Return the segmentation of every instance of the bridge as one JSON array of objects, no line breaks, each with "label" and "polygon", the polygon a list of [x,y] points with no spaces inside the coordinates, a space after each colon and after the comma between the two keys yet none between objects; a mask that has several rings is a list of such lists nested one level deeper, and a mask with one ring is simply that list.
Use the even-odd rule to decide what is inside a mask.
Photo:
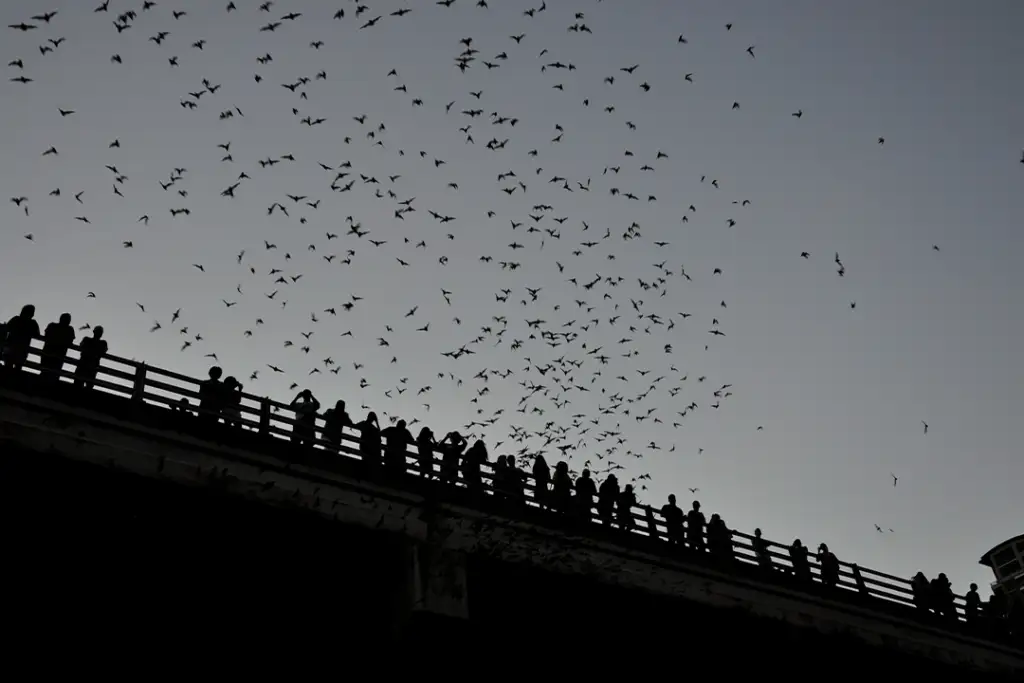
[{"label": "bridge", "polygon": [[291,444],[292,408],[268,398],[242,394],[240,426],[203,423],[194,404],[180,411],[182,399],[197,403],[200,380],[112,355],[104,356],[91,389],[72,383],[78,348],[73,347],[60,378],[40,376],[38,339],[24,368],[0,373],[0,482],[10,573],[3,610],[27,631],[41,628],[80,642],[95,634],[97,613],[120,642],[142,647],[160,637],[208,637],[223,645],[247,638],[290,642],[303,649],[342,647],[367,652],[395,646],[424,666],[443,650],[455,661],[495,663],[487,652],[507,647],[525,658],[498,664],[502,670],[547,671],[545,651],[564,648],[565,668],[608,673],[603,660],[626,662],[631,656],[672,665],[718,659],[723,672],[766,673],[766,662],[791,661],[806,670],[897,673],[960,673],[979,680],[1024,673],[1021,632],[997,617],[968,620],[963,596],[954,596],[956,615],[939,615],[916,605],[910,580],[841,561],[837,585],[824,585],[814,556],[809,579],[794,577],[787,546],[769,541],[759,556],[750,534],[732,530],[732,552],[712,554],[671,543],[665,518],[650,505],[635,506],[627,523],[606,524],[549,509],[527,473],[521,497],[495,486],[493,465],[484,466],[482,491],[421,476],[417,453],[408,452],[404,471],[368,470],[359,458],[357,434],[346,431],[339,450],[324,442],[302,449]]}]

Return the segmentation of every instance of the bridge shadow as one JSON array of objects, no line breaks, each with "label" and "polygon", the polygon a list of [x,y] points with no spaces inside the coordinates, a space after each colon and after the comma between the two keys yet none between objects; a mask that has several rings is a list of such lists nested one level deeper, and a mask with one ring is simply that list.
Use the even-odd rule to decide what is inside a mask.
[{"label": "bridge shadow", "polygon": [[[486,558],[472,558],[469,569],[471,619],[455,630],[428,620],[402,634],[395,630],[405,566],[401,539],[337,524],[309,511],[270,506],[264,502],[223,495],[216,487],[191,488],[51,455],[9,452],[0,461],[0,519],[6,520],[4,621],[20,627],[6,642],[9,648],[40,648],[40,637],[102,652],[116,644],[122,659],[167,657],[170,652],[183,661],[252,664],[251,657],[292,657],[349,668],[371,656],[381,672],[452,674],[468,665],[499,669],[504,675],[607,674],[607,668],[623,666],[635,672],[702,668],[744,677],[770,674],[780,661],[797,656],[795,680],[820,679],[820,672],[841,662],[845,674],[933,675],[951,672],[947,666],[885,648],[871,648],[852,636],[828,635],[747,613],[610,586],[585,574],[561,575]],[[971,681],[1006,680],[978,673]]]},{"label": "bridge shadow", "polygon": [[[561,653],[598,675],[627,665],[630,671],[656,674],[670,670],[683,675],[746,680],[779,675],[790,681],[828,680],[839,670],[844,677],[878,675],[923,677],[949,675],[950,665],[888,648],[873,647],[847,632],[826,633],[780,620],[755,615],[742,606],[723,608],[681,599],[672,599],[615,586],[581,575],[557,575],[538,569],[487,560],[475,560],[471,566],[473,620],[497,642],[534,641]],[[981,681],[1011,680],[1003,676],[971,672],[966,680]]]},{"label": "bridge shadow", "polygon": [[393,625],[392,610],[381,608],[394,598],[403,567],[398,539],[353,529],[339,535],[338,525],[309,512],[270,507],[263,503],[225,496],[212,489],[190,488],[33,452],[30,457],[0,457],[0,514],[5,521],[4,556],[5,585],[4,620],[20,625],[19,633],[29,641],[41,633],[68,642],[95,640],[125,646],[150,646],[155,643],[229,644],[316,647],[377,645]]}]

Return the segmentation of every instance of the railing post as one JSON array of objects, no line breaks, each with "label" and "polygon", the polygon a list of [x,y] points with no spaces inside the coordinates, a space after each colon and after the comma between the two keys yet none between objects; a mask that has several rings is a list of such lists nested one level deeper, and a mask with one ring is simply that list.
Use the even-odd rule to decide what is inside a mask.
[{"label": "railing post", "polygon": [[260,403],[259,426],[259,433],[264,436],[269,435],[270,429],[271,407],[269,398],[265,397],[262,398]]},{"label": "railing post", "polygon": [[660,539],[660,535],[658,531],[654,514],[654,509],[650,506],[645,506],[645,520],[649,536],[655,539]]},{"label": "railing post", "polygon": [[144,398],[147,372],[145,363],[138,363],[136,367],[135,375],[132,393],[132,399],[136,401],[142,401]]},{"label": "railing post", "polygon": [[859,593],[866,596],[870,596],[870,592],[864,580],[859,567],[857,563],[852,563],[851,568],[856,587]]}]

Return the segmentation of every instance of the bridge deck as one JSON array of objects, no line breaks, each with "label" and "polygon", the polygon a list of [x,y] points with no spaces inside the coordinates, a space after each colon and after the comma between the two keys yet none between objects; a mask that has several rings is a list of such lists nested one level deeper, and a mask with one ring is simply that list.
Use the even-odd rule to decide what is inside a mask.
[{"label": "bridge deck", "polygon": [[[71,357],[72,371],[65,371],[61,382],[48,381],[35,374],[39,366],[32,360],[23,373],[3,373],[3,384],[8,391],[42,396],[71,405],[83,405],[140,425],[149,425],[194,435],[211,442],[229,443],[235,448],[270,454],[284,464],[300,458],[307,464],[325,470],[359,475],[358,436],[346,430],[340,452],[331,451],[322,440],[312,449],[298,454],[288,441],[294,421],[281,413],[290,410],[285,404],[243,393],[242,407],[243,427],[234,429],[222,425],[203,431],[192,416],[173,413],[168,408],[183,399],[197,400],[199,380],[113,356],[105,357],[92,390],[73,386],[70,381],[75,360]],[[839,586],[827,592],[831,600],[837,597],[882,612],[925,618],[945,628],[963,628],[954,623],[918,613],[908,580],[841,561]],[[649,506],[638,506],[632,510],[633,523],[629,529],[603,527],[596,522],[587,525],[587,534],[612,540],[616,544],[653,550],[669,558],[684,555],[691,561],[714,564],[711,559],[666,543],[667,527],[660,513]],[[759,581],[815,593],[826,592],[820,582],[820,570],[814,557],[810,557],[813,579],[811,583],[798,582],[792,577],[787,546],[768,542],[775,571],[765,571],[757,562],[750,535],[732,531],[734,562],[729,571],[757,577]],[[567,525],[578,534],[582,521],[563,518],[538,504],[532,479],[527,475],[526,498],[514,513],[523,519],[536,519],[547,525]],[[411,490],[427,488],[433,496],[438,482],[427,482],[417,474],[417,454],[407,453],[406,471],[401,477],[401,486]],[[460,486],[444,495],[456,500],[465,499],[477,506],[481,501]],[[484,470],[484,489],[491,494],[493,471],[489,463]],[[963,597],[955,596],[959,619],[963,619]]]}]

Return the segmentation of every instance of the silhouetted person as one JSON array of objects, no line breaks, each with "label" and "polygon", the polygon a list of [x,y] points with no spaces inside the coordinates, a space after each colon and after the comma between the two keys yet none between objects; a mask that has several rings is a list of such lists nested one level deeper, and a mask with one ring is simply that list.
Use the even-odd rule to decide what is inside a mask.
[{"label": "silhouetted person", "polygon": [[377,415],[373,412],[369,412],[364,420],[355,426],[360,431],[359,452],[364,465],[372,468],[380,464],[381,456],[381,431]]},{"label": "silhouetted person", "polygon": [[437,447],[433,432],[427,427],[423,427],[417,437],[416,442],[420,471],[421,475],[428,479],[433,478],[435,465],[435,451]]},{"label": "silhouetted person", "polygon": [[980,596],[977,591],[978,587],[976,583],[971,583],[969,592],[965,596],[965,618],[968,624],[973,627],[977,625],[981,601]]},{"label": "silhouetted person", "polygon": [[242,385],[235,377],[229,376],[223,380],[221,388],[224,393],[222,413],[224,417],[224,422],[229,426],[240,428],[242,425],[241,410],[240,406],[242,397]]},{"label": "silhouetted person", "polygon": [[537,455],[534,460],[532,469],[534,488],[533,495],[535,502],[545,508],[550,507],[550,494],[551,474],[550,469],[543,455]]},{"label": "silhouetted person", "polygon": [[525,473],[518,466],[514,456],[508,455],[506,458],[506,464],[505,475],[507,483],[507,488],[509,496],[515,503],[522,504],[525,502]]},{"label": "silhouetted person", "polygon": [[613,521],[615,507],[620,495],[620,488],[617,478],[614,474],[609,474],[599,487],[598,496],[598,516],[605,525],[611,525]]},{"label": "silhouetted person", "polygon": [[54,380],[58,379],[67,357],[68,352],[75,339],[75,331],[71,324],[71,314],[63,313],[57,321],[47,325],[44,335],[42,354],[40,361],[42,375]]},{"label": "silhouetted person", "polygon": [[413,438],[407,427],[405,420],[398,420],[397,423],[384,429],[381,434],[385,440],[384,457],[385,468],[397,474],[405,473],[407,466],[408,447],[415,443]]},{"label": "silhouetted person", "polygon": [[460,462],[462,455],[469,443],[457,432],[453,431],[448,433],[440,443],[439,446],[442,452],[441,473],[441,480],[448,484],[454,484],[457,482]]},{"label": "silhouetted person", "polygon": [[316,426],[316,420],[320,406],[319,402],[309,389],[304,389],[298,393],[294,399],[289,404],[295,414],[295,418],[291,436],[291,443],[297,446],[312,446],[315,440]]},{"label": "silhouetted person", "polygon": [[932,601],[932,608],[936,615],[946,617],[951,617],[955,615],[954,608],[954,597],[951,584],[947,577],[944,573],[940,573],[936,578],[931,581],[930,590]]},{"label": "silhouetted person", "polygon": [[802,543],[800,539],[795,539],[789,550],[790,559],[792,566],[793,575],[800,581],[809,581],[812,579],[808,556],[808,550]]},{"label": "silhouetted person", "polygon": [[597,488],[593,479],[592,480],[590,470],[585,468],[575,482],[575,496],[576,512],[581,520],[589,522],[592,517],[592,511],[594,504],[594,499],[597,494]]},{"label": "silhouetted person", "polygon": [[552,496],[554,507],[558,512],[567,513],[571,512],[572,496],[572,482],[567,463],[563,461],[559,461],[556,465],[554,474],[552,480]]},{"label": "silhouetted person", "polygon": [[479,492],[483,491],[482,472],[483,465],[488,462],[489,456],[485,445],[482,440],[476,440],[470,448],[465,453],[461,462],[461,468],[463,479],[467,487],[475,492]]},{"label": "silhouetted person", "polygon": [[770,553],[770,548],[768,542],[763,538],[761,529],[757,528],[754,532],[754,536],[752,544],[756,559],[761,568],[767,570],[773,570],[774,566],[773,559]]},{"label": "silhouetted person", "polygon": [[732,540],[732,533],[718,513],[714,513],[707,527],[707,532],[709,551],[719,560],[725,562],[734,559]]},{"label": "silhouetted person", "polygon": [[491,473],[491,490],[493,495],[502,499],[507,499],[509,496],[509,484],[507,468],[507,455],[500,455],[496,460]]},{"label": "silhouetted person", "polygon": [[38,324],[34,317],[36,308],[30,304],[24,306],[19,314],[11,319],[6,326],[6,337],[3,352],[3,359],[6,366],[14,370],[21,370],[27,359],[32,340],[41,335]]},{"label": "silhouetted person", "polygon": [[701,505],[697,500],[693,501],[691,510],[687,514],[687,526],[686,531],[688,544],[691,549],[699,551],[705,551],[705,518],[703,514],[700,510]]},{"label": "silhouetted person", "polygon": [[677,504],[675,494],[669,494],[667,503],[663,505],[660,512],[665,521],[667,530],[667,538],[670,543],[677,544],[684,544],[684,514]]},{"label": "silhouetted person", "polygon": [[199,415],[204,425],[208,427],[217,424],[222,410],[225,394],[220,379],[222,375],[222,368],[215,366],[208,370],[208,379],[201,382],[199,390]]},{"label": "silhouetted person", "polygon": [[346,405],[344,400],[338,400],[333,407],[326,410],[323,416],[324,420],[324,425],[321,431],[321,435],[323,440],[329,449],[336,453],[340,452],[344,427],[352,428],[353,426],[351,419],[346,410]]},{"label": "silhouetted person", "polygon": [[173,414],[184,416],[191,416],[192,412],[188,398],[181,397],[176,403],[171,405],[170,409]]},{"label": "silhouetted person", "polygon": [[929,588],[930,608],[933,613],[937,616],[941,615],[942,611],[942,582],[939,575],[929,581]]},{"label": "silhouetted person", "polygon": [[84,338],[79,347],[79,358],[75,370],[75,385],[92,389],[102,358],[106,355],[108,348],[107,342],[102,337],[105,329],[101,326],[96,326],[93,330],[93,336]]},{"label": "silhouetted person", "polygon": [[911,580],[911,587],[914,604],[921,612],[926,613],[930,610],[932,604],[930,584],[923,572],[918,572]]},{"label": "silhouetted person", "polygon": [[840,567],[838,560],[825,543],[819,545],[817,556],[821,581],[826,587],[832,588],[836,587],[839,582]]},{"label": "silhouetted person", "polygon": [[626,484],[618,498],[616,506],[616,514],[619,525],[624,530],[629,531],[633,529],[635,525],[633,509],[637,503],[635,492],[632,484]]}]

